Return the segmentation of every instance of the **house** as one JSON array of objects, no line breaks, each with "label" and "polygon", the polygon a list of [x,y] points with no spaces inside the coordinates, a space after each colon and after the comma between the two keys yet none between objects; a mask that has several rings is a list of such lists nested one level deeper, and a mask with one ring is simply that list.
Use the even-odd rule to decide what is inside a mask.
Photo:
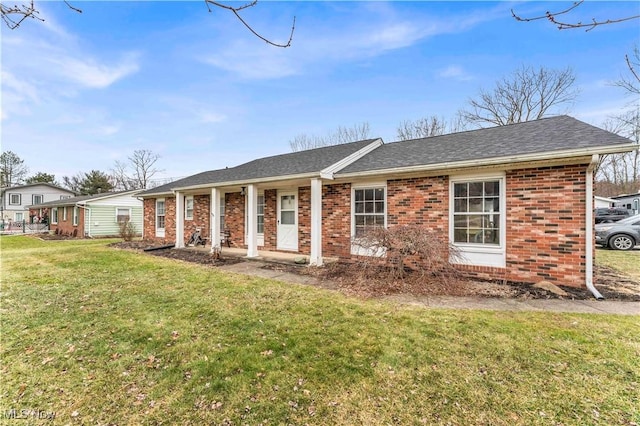
[{"label": "house", "polygon": [[613,197],[614,201],[614,207],[626,208],[628,210],[632,210],[636,214],[640,213],[640,191],[636,192],[638,193],[632,194],[626,194]]},{"label": "house", "polygon": [[614,207],[615,200],[611,198],[603,197],[599,196],[595,196],[594,199],[595,205],[594,203],[594,208],[609,208]]},{"label": "house", "polygon": [[0,216],[3,222],[19,222],[26,221],[30,223],[34,221],[36,216],[30,215],[28,206],[34,204],[38,204],[66,199],[78,195],[75,192],[49,183],[35,183],[4,188],[0,189],[0,196],[1,200],[0,207]]},{"label": "house", "polygon": [[120,235],[120,224],[127,221],[132,223],[136,230],[141,233],[143,221],[142,201],[135,197],[141,190],[114,192],[80,196],[28,206],[31,214],[41,216],[47,213],[49,217],[50,229],[59,234],[82,237],[95,237],[116,236]]},{"label": "house", "polygon": [[286,251],[308,255],[311,264],[322,265],[324,256],[347,258],[364,253],[357,243],[359,235],[373,226],[424,225],[441,234],[458,247],[464,256],[458,266],[469,273],[483,278],[531,282],[546,280],[565,285],[593,287],[593,170],[602,154],[634,150],[632,141],[566,116],[559,116],[529,122],[385,144],[380,138],[257,159],[235,167],[204,172],[140,193],[144,201],[144,238],[183,247],[188,236],[198,228],[218,246],[225,237],[232,246],[246,248],[248,257],[258,256],[260,250]]}]

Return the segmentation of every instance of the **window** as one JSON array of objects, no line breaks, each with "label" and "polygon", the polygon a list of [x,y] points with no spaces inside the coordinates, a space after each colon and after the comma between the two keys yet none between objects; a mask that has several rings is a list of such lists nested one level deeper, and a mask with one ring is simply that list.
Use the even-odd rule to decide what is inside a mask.
[{"label": "window", "polygon": [[58,208],[53,207],[51,211],[51,223],[56,224],[58,223]]},{"label": "window", "polygon": [[453,187],[454,200],[453,205],[453,243],[488,245],[500,246],[501,220],[501,179],[490,180],[461,182],[454,182]]},{"label": "window", "polygon": [[373,187],[371,188],[360,188],[354,189],[353,219],[355,235],[356,237],[364,235],[368,229],[385,226],[386,213],[385,204],[385,187]]},{"label": "window", "polygon": [[188,196],[186,197],[185,198],[185,220],[193,220],[194,206],[194,197],[192,196]]},{"label": "window", "polygon": [[156,201],[156,229],[159,231],[164,232],[165,226],[165,201],[164,199],[160,199]]},{"label": "window", "polygon": [[62,220],[66,222],[67,220],[67,207],[63,207],[62,210]]},{"label": "window", "polygon": [[20,205],[21,203],[21,194],[10,194],[9,203],[11,205]]},{"label": "window", "polygon": [[16,212],[15,215],[15,221],[18,222],[24,221],[23,220],[23,213],[21,212]]},{"label": "window", "polygon": [[74,206],[73,209],[73,220],[72,224],[75,226],[77,226],[79,222],[79,208],[76,206]]},{"label": "window", "polygon": [[117,223],[122,223],[129,222],[131,218],[131,212],[130,208],[116,208],[116,219]]},{"label": "window", "polygon": [[224,232],[225,228],[225,196],[223,195],[220,199],[220,228],[221,232]]},{"label": "window", "polygon": [[60,198],[60,200],[71,198],[71,196],[69,195],[61,195]]},{"label": "window", "polygon": [[264,234],[264,218],[265,202],[265,198],[263,194],[262,195],[258,195],[257,200],[257,233],[260,234]]},{"label": "window", "polygon": [[32,204],[34,205],[38,204],[42,204],[43,200],[43,195],[32,195]]}]

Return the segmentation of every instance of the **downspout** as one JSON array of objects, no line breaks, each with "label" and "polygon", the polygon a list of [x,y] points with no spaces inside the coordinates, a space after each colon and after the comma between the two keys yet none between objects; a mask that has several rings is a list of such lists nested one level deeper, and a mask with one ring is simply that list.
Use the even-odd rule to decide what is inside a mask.
[{"label": "downspout", "polygon": [[603,300],[604,298],[600,292],[595,287],[593,283],[594,240],[593,211],[593,171],[599,161],[599,154],[594,154],[587,168],[586,177],[586,261],[586,286],[587,288],[597,300]]}]

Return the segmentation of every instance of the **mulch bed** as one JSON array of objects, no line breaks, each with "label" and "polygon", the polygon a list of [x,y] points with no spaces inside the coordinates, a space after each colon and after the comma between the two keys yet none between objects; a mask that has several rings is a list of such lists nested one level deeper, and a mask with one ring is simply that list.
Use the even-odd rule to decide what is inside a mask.
[{"label": "mulch bed", "polygon": [[[361,267],[352,263],[337,262],[321,268],[311,268],[301,265],[282,263],[267,263],[263,268],[319,278],[322,287],[335,288],[348,294],[366,298],[397,294],[424,295],[468,296],[537,299],[559,299],[592,300],[593,296],[587,289],[561,286],[568,296],[560,296],[543,289],[536,288],[529,284],[512,282],[483,281],[458,275],[454,276],[426,276],[410,273],[402,280],[389,279],[389,273],[383,270],[371,271],[363,271]],[[595,266],[595,286],[607,300],[640,301],[640,283],[610,268]],[[222,255],[220,259],[213,259],[211,252],[198,250],[169,248],[145,252],[148,254],[211,266],[220,266],[243,262],[243,258]],[[142,250],[153,248],[148,242],[140,241],[114,243],[109,246],[123,249]]]}]

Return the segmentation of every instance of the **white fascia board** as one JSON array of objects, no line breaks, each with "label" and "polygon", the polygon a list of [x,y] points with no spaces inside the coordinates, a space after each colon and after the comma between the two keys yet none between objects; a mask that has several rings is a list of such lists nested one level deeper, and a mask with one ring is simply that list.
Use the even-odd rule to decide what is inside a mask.
[{"label": "white fascia board", "polygon": [[351,164],[377,148],[384,143],[380,137],[370,144],[346,157],[335,163],[320,171],[320,177],[324,179],[334,179],[334,175],[335,173]]},{"label": "white fascia board", "polygon": [[308,179],[320,177],[319,172],[315,172],[311,173],[292,175],[274,176],[270,177],[231,181],[217,182],[177,188],[172,189],[173,192],[180,191],[194,190],[210,188],[214,187],[219,188],[229,186],[236,186],[240,185],[245,186],[249,184],[258,184],[270,182],[301,179]]},{"label": "white fascia board", "polygon": [[580,157],[591,156],[595,154],[605,154],[627,152],[637,149],[637,145],[627,144],[622,145],[614,145],[609,147],[587,148],[519,155],[469,160],[454,162],[431,164],[371,170],[341,174],[337,173],[337,178],[344,178],[363,177],[384,174],[406,173],[456,169],[463,169],[473,167],[483,167],[514,163],[540,162],[547,161],[551,162],[563,159],[568,159],[574,157]]}]

